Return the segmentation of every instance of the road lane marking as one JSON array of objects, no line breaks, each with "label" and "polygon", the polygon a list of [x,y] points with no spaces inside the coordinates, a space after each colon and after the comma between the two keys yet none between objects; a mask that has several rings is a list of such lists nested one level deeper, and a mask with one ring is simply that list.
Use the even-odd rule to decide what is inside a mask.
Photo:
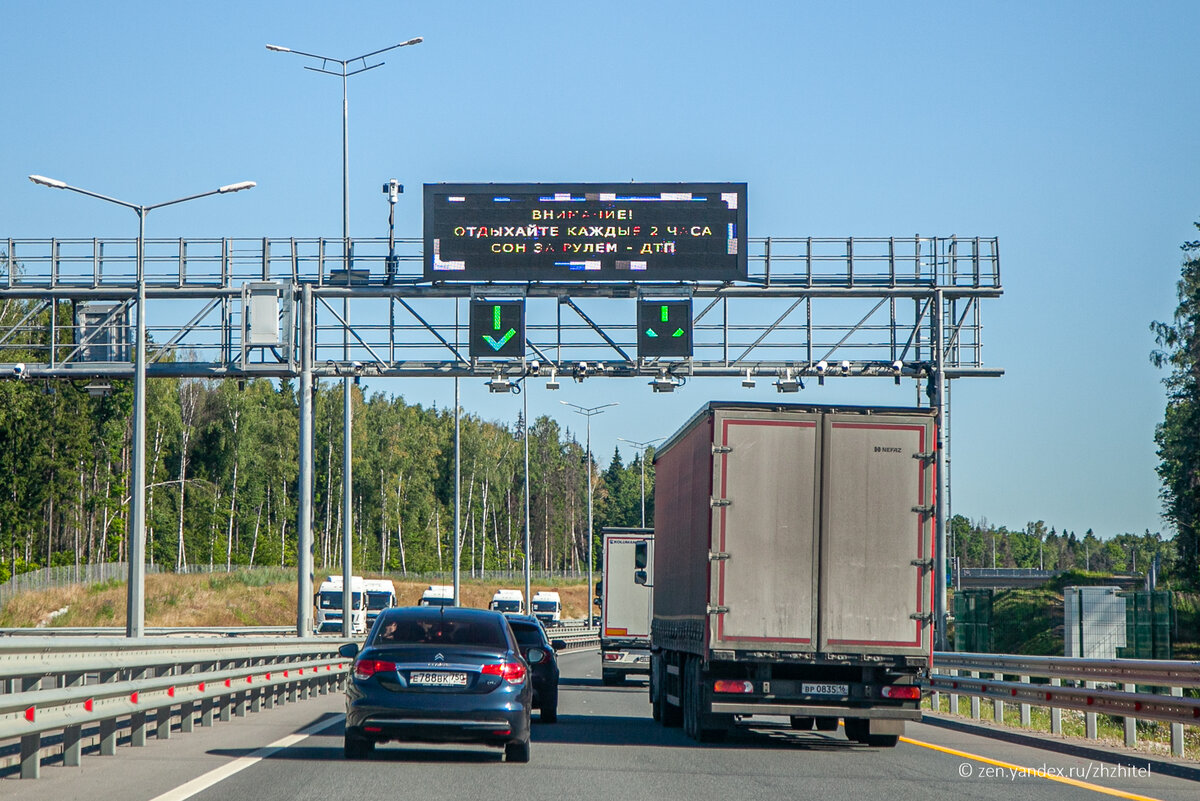
[{"label": "road lane marking", "polygon": [[339,715],[331,720],[320,722],[259,749],[247,756],[241,757],[208,772],[178,787],[157,796],[150,801],[184,801],[222,781],[254,765],[279,751],[295,745],[311,736],[342,722],[345,716]]},{"label": "road lane marking", "polygon": [[1028,768],[978,755],[901,736],[900,741],[967,759],[980,762],[1018,772],[1023,776],[1041,778],[1100,793],[1136,801],[1161,801],[1154,798],[1098,785],[1063,776]]}]

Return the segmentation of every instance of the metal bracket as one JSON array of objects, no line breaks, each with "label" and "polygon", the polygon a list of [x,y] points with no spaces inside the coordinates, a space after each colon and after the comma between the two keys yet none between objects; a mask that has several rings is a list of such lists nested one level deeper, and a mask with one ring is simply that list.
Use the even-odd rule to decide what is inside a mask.
[{"label": "metal bracket", "polygon": [[732,452],[733,448],[728,446],[711,445],[712,454],[716,455],[723,454],[727,454]]},{"label": "metal bracket", "polygon": [[933,613],[911,613],[908,618],[928,624],[932,624],[933,620]]},{"label": "metal bracket", "polygon": [[920,452],[912,454],[912,458],[920,460],[926,463],[931,463],[936,461],[937,456],[936,452]]},{"label": "metal bracket", "polygon": [[716,606],[708,605],[706,608],[707,614],[713,615],[714,614],[724,614],[729,612],[729,608],[726,606]]},{"label": "metal bracket", "polygon": [[714,508],[719,507],[726,507],[731,505],[731,501],[728,499],[710,498],[710,506]]},{"label": "metal bracket", "polygon": [[910,565],[926,569],[931,569],[934,563],[932,558],[927,559],[915,559],[910,561]]},{"label": "metal bracket", "polygon": [[709,551],[708,558],[710,562],[713,561],[727,560],[730,558],[730,554],[726,552],[713,552]]},{"label": "metal bracket", "polygon": [[911,511],[923,515],[932,515],[935,510],[934,506],[930,505],[913,506]]}]

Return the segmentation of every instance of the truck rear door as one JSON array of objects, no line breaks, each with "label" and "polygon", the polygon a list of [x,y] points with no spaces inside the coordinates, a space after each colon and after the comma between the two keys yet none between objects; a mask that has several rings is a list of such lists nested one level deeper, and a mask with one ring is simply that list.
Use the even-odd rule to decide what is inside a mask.
[{"label": "truck rear door", "polygon": [[714,425],[713,515],[711,529],[710,607],[709,638],[711,648],[759,648],[775,651],[813,651],[816,645],[817,527],[819,415],[810,413],[780,414],[729,409],[716,411]]},{"label": "truck rear door", "polygon": [[[650,635],[652,588],[653,584],[652,536],[607,534],[604,545],[602,636],[606,638],[635,638],[648,639]],[[645,569],[647,577],[645,584],[635,583],[635,572]]]},{"label": "truck rear door", "polygon": [[822,502],[820,625],[821,650],[832,652],[911,654],[928,654],[932,555],[934,470],[930,455],[935,446],[933,422],[931,416],[833,414],[825,416],[822,447],[825,477]]}]

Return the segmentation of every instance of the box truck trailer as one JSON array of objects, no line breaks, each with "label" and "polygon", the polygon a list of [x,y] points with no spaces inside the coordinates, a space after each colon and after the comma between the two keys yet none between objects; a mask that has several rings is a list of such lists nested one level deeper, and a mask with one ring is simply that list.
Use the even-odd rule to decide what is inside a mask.
[{"label": "box truck trailer", "polygon": [[605,685],[620,683],[629,674],[650,674],[650,624],[653,587],[653,557],[654,535],[652,529],[604,527],[602,531],[602,563],[600,592],[601,610],[600,641],[602,680]]},{"label": "box truck trailer", "polygon": [[842,718],[848,738],[873,746],[894,747],[908,720],[919,720],[920,685],[931,666],[936,421],[933,410],[712,402],[706,405],[658,450],[656,459],[650,694],[654,718],[699,740],[720,740],[736,721],[759,716],[787,716],[796,729],[836,730]]}]

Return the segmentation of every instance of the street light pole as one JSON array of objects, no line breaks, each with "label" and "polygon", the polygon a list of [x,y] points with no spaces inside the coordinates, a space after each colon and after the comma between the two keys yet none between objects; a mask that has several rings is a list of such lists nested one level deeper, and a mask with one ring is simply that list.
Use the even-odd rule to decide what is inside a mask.
[{"label": "street light pole", "polygon": [[[587,419],[586,434],[586,447],[588,518],[588,592],[594,592],[593,573],[594,558],[593,553],[594,536],[593,531],[593,484],[591,470],[592,465],[590,445],[590,423],[593,416],[602,413],[604,409],[618,405],[618,402],[609,403],[594,407],[584,407],[564,401],[559,402],[571,407],[578,413],[584,415]],[[589,607],[588,616],[588,621],[591,621],[591,611]]]},{"label": "street light pole", "polygon": [[641,452],[640,458],[641,468],[641,527],[646,528],[645,505],[645,472],[646,450],[651,444],[661,441],[662,437],[648,441],[640,442],[618,437],[619,441],[625,442],[638,448]]},{"label": "street light pole", "polygon": [[68,190],[116,204],[132,210],[138,215],[138,233],[136,247],[136,338],[134,354],[134,409],[131,454],[132,465],[128,544],[128,578],[126,636],[132,638],[144,637],[145,521],[145,440],[146,418],[146,365],[145,342],[146,337],[145,238],[145,217],[152,210],[212,195],[231,193],[254,187],[256,182],[247,181],[223,186],[216,189],[152,205],[138,205],[67,184],[61,181],[31,174],[29,178],[33,183],[51,188]]},{"label": "street light pole", "polygon": [[[343,93],[342,119],[343,231],[344,268],[347,287],[351,282],[351,261],[349,229],[348,128],[348,77],[382,66],[385,62],[367,65],[366,59],[398,48],[422,43],[423,37],[417,37],[410,40],[344,60],[269,44],[265,45],[268,51],[290,53],[321,61],[321,67],[304,67],[314,72],[341,77]],[[343,635],[349,637],[352,633],[352,534],[353,514],[352,491],[352,378],[343,377]],[[343,362],[350,364],[349,322],[348,296],[343,301]],[[340,71],[328,70],[329,65],[340,65]],[[357,62],[362,65],[352,69],[348,66]]]}]

